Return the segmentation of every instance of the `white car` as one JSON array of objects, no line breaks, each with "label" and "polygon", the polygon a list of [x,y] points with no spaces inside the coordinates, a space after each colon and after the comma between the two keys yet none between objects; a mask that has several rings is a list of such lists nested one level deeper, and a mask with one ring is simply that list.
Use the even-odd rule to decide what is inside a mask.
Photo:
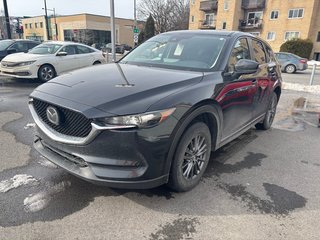
[{"label": "white car", "polygon": [[32,49],[27,53],[18,53],[9,55],[2,60],[0,66],[1,75],[9,76],[19,78],[37,78],[44,82],[48,81],[60,74],[68,71],[93,65],[97,64],[106,63],[106,60],[102,52],[89,46],[77,43],[69,42],[52,41],[41,44]]}]

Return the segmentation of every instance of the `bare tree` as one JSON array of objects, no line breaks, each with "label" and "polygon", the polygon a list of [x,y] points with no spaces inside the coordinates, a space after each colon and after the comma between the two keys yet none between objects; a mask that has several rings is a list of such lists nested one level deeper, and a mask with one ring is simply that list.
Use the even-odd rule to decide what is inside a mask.
[{"label": "bare tree", "polygon": [[175,30],[179,30],[188,29],[189,11],[189,1],[187,0],[140,0],[138,7],[138,15],[141,19],[145,19],[151,14],[155,22],[156,33],[158,33]]}]

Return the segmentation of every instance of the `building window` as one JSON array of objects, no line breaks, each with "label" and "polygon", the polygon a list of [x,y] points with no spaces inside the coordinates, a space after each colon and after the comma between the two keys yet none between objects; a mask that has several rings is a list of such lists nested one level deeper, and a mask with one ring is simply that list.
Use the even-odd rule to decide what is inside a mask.
[{"label": "building window", "polygon": [[28,29],[28,24],[25,24],[25,29]]},{"label": "building window", "polygon": [[253,25],[260,24],[262,19],[263,12],[249,12],[248,14],[247,21],[247,25]]},{"label": "building window", "polygon": [[279,11],[277,10],[273,10],[272,12],[271,10],[270,19],[274,20],[277,19],[278,19],[279,15]]},{"label": "building window", "polygon": [[43,28],[43,22],[40,22],[40,28]]},{"label": "building window", "polygon": [[205,20],[204,25],[213,26],[214,24],[214,14],[206,14],[205,16]]},{"label": "building window", "polygon": [[35,23],[35,28],[38,28],[38,23]]},{"label": "building window", "polygon": [[225,23],[224,21],[222,24],[222,29],[226,29],[227,25],[226,21]]},{"label": "building window", "polygon": [[29,23],[29,28],[32,29],[32,23]]},{"label": "building window", "polygon": [[255,36],[258,37],[260,36],[260,32],[251,32],[249,33]]},{"label": "building window", "polygon": [[289,32],[285,32],[285,40],[290,40],[295,38],[299,38],[300,34],[300,32],[295,31],[291,31]]},{"label": "building window", "polygon": [[195,18],[192,14],[191,19],[191,23],[194,23],[195,22]]},{"label": "building window", "polygon": [[288,14],[288,18],[291,19],[297,18],[301,18],[303,17],[304,9],[300,8],[302,9],[290,9]]},{"label": "building window", "polygon": [[320,32],[318,32],[317,38],[317,42],[320,42]]},{"label": "building window", "polygon": [[228,8],[229,4],[228,6],[229,0],[224,0],[224,10],[228,10],[229,6]]},{"label": "building window", "polygon": [[271,41],[275,40],[276,33],[274,32],[268,32],[267,35],[267,40]]},{"label": "building window", "polygon": [[191,4],[194,5],[195,5],[195,0],[191,0]]}]

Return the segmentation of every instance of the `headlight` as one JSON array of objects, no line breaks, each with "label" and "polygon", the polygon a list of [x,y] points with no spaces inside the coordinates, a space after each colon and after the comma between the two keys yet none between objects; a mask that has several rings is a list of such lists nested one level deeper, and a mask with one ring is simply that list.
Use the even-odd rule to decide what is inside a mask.
[{"label": "headlight", "polygon": [[138,127],[141,128],[149,128],[157,125],[165,120],[174,112],[175,108],[170,108],[172,109],[161,110],[163,111],[151,112],[142,114],[123,116],[119,116],[100,119],[98,121],[100,124],[112,126],[116,126],[120,128]]},{"label": "headlight", "polygon": [[28,61],[26,62],[21,62],[16,65],[17,66],[25,66],[33,64],[33,63],[37,61]]}]

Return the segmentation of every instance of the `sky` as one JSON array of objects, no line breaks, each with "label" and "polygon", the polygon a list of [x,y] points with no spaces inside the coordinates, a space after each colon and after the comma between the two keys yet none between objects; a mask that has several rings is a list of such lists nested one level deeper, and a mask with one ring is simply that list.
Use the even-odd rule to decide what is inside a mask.
[{"label": "sky", "polygon": [[[88,13],[100,15],[110,16],[110,0],[46,0],[47,4],[47,8],[51,9],[55,7],[56,14],[65,15],[83,13]],[[10,16],[35,16],[44,15],[44,10],[41,9],[44,8],[44,0],[7,0],[8,10]],[[115,16],[123,18],[129,18],[133,19],[133,6],[134,0],[114,0],[115,4]],[[3,10],[3,2],[1,0],[0,5],[1,10]],[[48,11],[48,15],[52,12]]]}]

